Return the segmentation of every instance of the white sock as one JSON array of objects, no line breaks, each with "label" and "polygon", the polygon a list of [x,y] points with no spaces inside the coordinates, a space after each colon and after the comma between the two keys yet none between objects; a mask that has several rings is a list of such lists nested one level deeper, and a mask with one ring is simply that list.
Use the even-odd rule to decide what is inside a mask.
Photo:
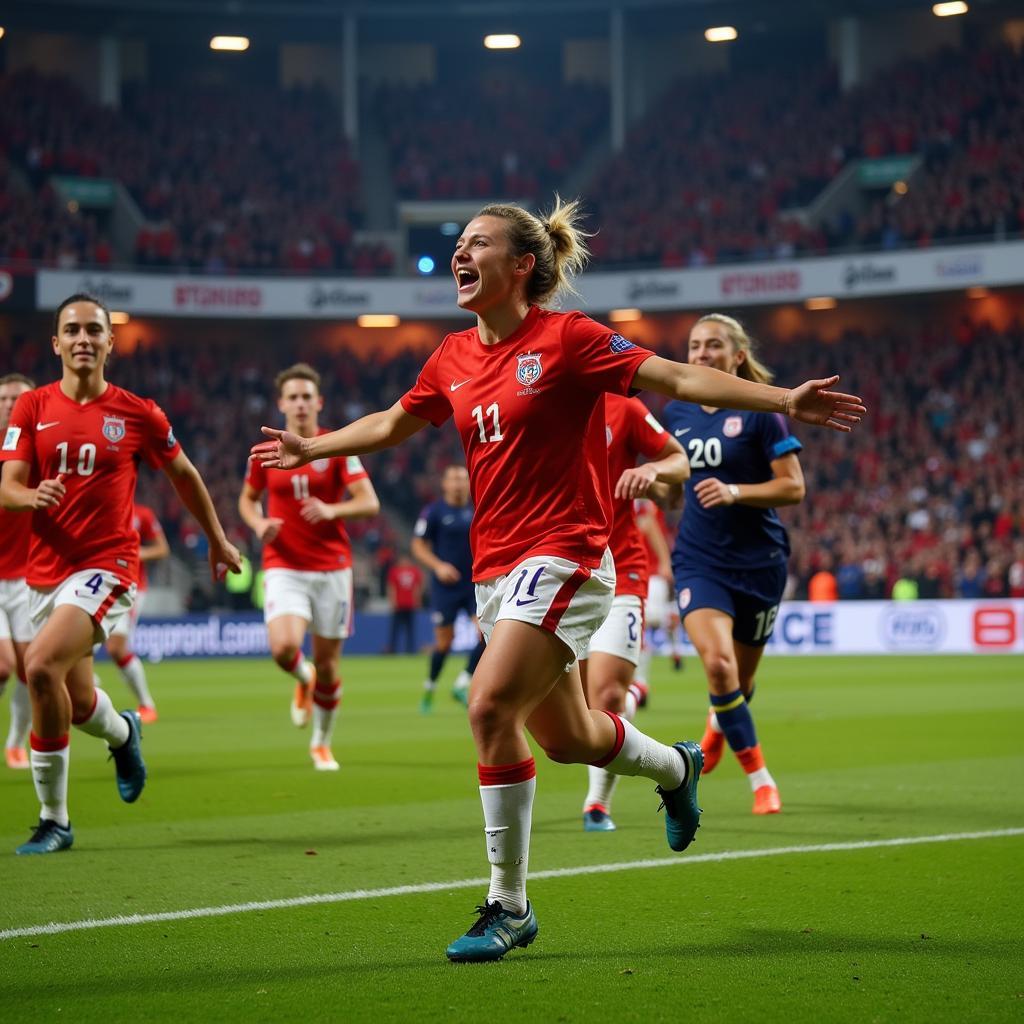
[{"label": "white sock", "polygon": [[457,676],[453,684],[453,691],[463,691],[469,688],[471,681],[471,676],[466,670],[462,670]]},{"label": "white sock", "polygon": [[433,692],[436,688],[437,684],[436,682],[428,679],[424,681],[424,690],[429,692]]},{"label": "white sock", "polygon": [[677,749],[659,742],[641,732],[627,720],[619,716],[613,716],[621,723],[624,733],[622,744],[614,758],[604,766],[609,772],[619,775],[642,776],[652,779],[665,790],[672,790],[681,786],[686,779],[688,764]]},{"label": "white sock", "polygon": [[131,654],[128,661],[124,664],[118,666],[123,678],[136,697],[139,704],[148,707],[155,707],[155,703],[148,688],[145,671],[141,661],[136,655]]},{"label": "white sock", "polygon": [[748,774],[748,778],[753,792],[760,788],[767,785],[777,788],[774,779],[766,767]]},{"label": "white sock", "polygon": [[595,805],[603,807],[606,813],[610,813],[611,807],[611,800],[618,776],[610,773],[606,770],[592,765],[588,765],[588,789],[583,808],[584,812]]},{"label": "white sock", "polygon": [[652,657],[652,648],[646,643],[644,643],[639,654],[638,664],[634,673],[634,679],[637,681],[646,682],[649,677],[650,668]]},{"label": "white sock", "polygon": [[631,722],[634,718],[638,708],[638,702],[637,697],[632,687],[626,693],[624,709],[621,716]]},{"label": "white sock", "polygon": [[719,723],[717,715],[714,710],[710,710],[709,714],[708,725],[711,731],[720,734],[724,733]]},{"label": "white sock", "polygon": [[41,805],[40,818],[54,821],[66,828],[69,824],[67,801],[69,758],[70,746],[66,743],[61,749],[52,751],[30,750],[30,760],[33,780],[36,792]]},{"label": "white sock", "polygon": [[330,747],[335,723],[341,698],[342,686],[340,681],[334,684],[330,690],[320,688],[322,684],[318,680],[314,695],[312,713],[312,720],[313,726],[310,745],[311,748],[322,746]]},{"label": "white sock", "polygon": [[479,786],[484,814],[488,859],[491,865],[491,875],[487,901],[500,901],[505,909],[516,915],[524,914],[527,906],[526,885],[533,805],[536,788],[536,776],[524,781],[506,785],[483,785]]},{"label": "white sock", "polygon": [[315,679],[315,668],[310,660],[304,657],[300,651],[292,668],[287,670],[295,679],[304,685],[310,685]]},{"label": "white sock", "polygon": [[75,726],[90,735],[104,739],[112,749],[120,748],[130,738],[130,729],[128,723],[114,708],[109,696],[102,690],[96,690],[96,703],[90,716],[81,722],[72,722]]},{"label": "white sock", "polygon": [[10,725],[6,743],[6,748],[23,748],[28,737],[31,721],[31,703],[27,685],[19,680],[12,687],[10,706]]}]

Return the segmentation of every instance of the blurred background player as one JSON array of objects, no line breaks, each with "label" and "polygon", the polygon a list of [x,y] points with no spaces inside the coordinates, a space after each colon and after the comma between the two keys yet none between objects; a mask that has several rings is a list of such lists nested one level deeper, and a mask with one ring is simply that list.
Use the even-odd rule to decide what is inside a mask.
[{"label": "blurred background player", "polygon": [[578,312],[559,313],[543,308],[563,291],[587,259],[577,204],[559,202],[542,218],[514,205],[494,204],[481,209],[459,237],[451,263],[460,308],[476,313],[477,327],[447,335],[425,364],[414,386],[394,405],[318,439],[263,426],[269,440],[254,446],[253,457],[269,466],[298,467],[318,458],[376,451],[399,444],[431,423],[439,427],[453,417],[464,447],[474,498],[473,548],[478,614],[488,644],[472,681],[469,716],[476,747],[490,885],[476,922],[446,949],[448,959],[461,962],[493,961],[534,941],[539,929],[526,890],[536,770],[526,731],[555,762],[591,764],[655,781],[665,810],[666,839],[673,850],[683,851],[694,839],[701,814],[695,798],[703,757],[697,743],[661,744],[614,713],[588,709],[576,661],[611,608],[615,576],[607,541],[610,533],[608,463],[603,416],[604,395],[648,388],[675,398],[776,410],[841,431],[850,431],[865,410],[856,397],[827,390],[839,379],[811,380],[790,392],[660,358]]},{"label": "blurred background player", "polygon": [[[291,707],[292,723],[302,728],[313,722],[309,753],[317,770],[334,772],[339,766],[331,750],[333,730],[342,693],[342,681],[338,668],[343,642],[353,632],[353,576],[350,544],[344,521],[375,516],[381,507],[371,481],[357,456],[342,460],[318,460],[300,470],[267,472],[259,462],[251,459],[237,506],[241,517],[263,545],[264,611],[272,657],[279,667],[297,680]],[[328,432],[317,424],[323,405],[319,373],[306,363],[298,363],[278,373],[274,383],[287,430],[307,439]],[[304,657],[302,650],[307,630],[312,634],[312,663]],[[265,490],[267,494],[266,515],[260,501]]]},{"label": "blurred background player", "polygon": [[[470,530],[473,514],[470,496],[468,471],[463,466],[449,465],[441,477],[442,498],[426,507],[415,524],[410,552],[432,575],[430,583],[430,600],[435,631],[435,644],[430,656],[428,675],[425,684],[420,710],[427,712],[431,708],[437,681],[454,640],[454,625],[459,611],[464,610],[477,629],[475,591],[472,579],[472,553],[470,543]],[[478,635],[478,641],[453,686],[453,697],[467,705],[470,681],[484,648],[483,638]]]},{"label": "blurred background player", "polygon": [[[13,676],[10,698],[10,725],[5,744],[5,760],[8,768],[22,771],[31,767],[26,749],[31,721],[31,705],[24,672],[24,654],[32,635],[28,605],[28,589],[25,580],[32,517],[0,508],[0,696]],[[12,373],[0,377],[0,437],[6,435],[10,415],[19,396],[36,385],[23,374]]]},{"label": "blurred background player", "polygon": [[129,614],[119,619],[104,647],[138,702],[137,711],[142,722],[146,724],[155,722],[158,716],[154,700],[149,689],[144,667],[141,660],[130,648],[131,637],[140,615],[147,588],[146,563],[169,557],[170,548],[162,528],[152,509],[136,502],[133,507],[132,525],[139,538],[139,576],[136,600]]},{"label": "blurred background player", "polygon": [[[644,618],[643,602],[648,590],[648,555],[636,522],[636,504],[655,483],[681,485],[690,472],[683,449],[639,399],[607,394],[604,403],[609,480],[612,484],[610,549],[616,572],[615,594],[607,617],[595,632],[586,651],[580,656],[580,669],[590,709],[607,710],[632,721],[638,704],[629,691],[643,644]],[[588,765],[588,789],[583,808],[584,831],[611,831],[616,828],[609,813],[617,776],[596,765]],[[652,460],[637,466],[640,457]]]},{"label": "blurred background player", "polygon": [[423,572],[412,560],[407,552],[403,551],[398,553],[393,563],[388,569],[386,576],[386,589],[391,609],[389,640],[385,653],[398,654],[403,646],[406,653],[417,653],[415,621],[416,611],[422,607],[424,580]]},{"label": "blurred background player", "polygon": [[135,599],[139,540],[132,526],[132,503],[140,460],[163,470],[207,536],[211,570],[215,578],[239,565],[239,554],[227,540],[201,476],[182,451],[162,410],[154,403],[105,381],[105,365],[114,343],[108,309],[91,295],[77,294],[66,299],[56,310],[52,346],[62,365],[61,380],[22,394],[13,410],[0,455],[3,465],[0,502],[7,509],[31,512],[32,527],[26,576],[34,637],[24,656],[32,705],[31,768],[42,811],[31,839],[17,848],[18,854],[46,854],[69,848],[74,843],[67,805],[70,724],[106,741],[114,759],[117,788],[123,802],[137,801],[147,780],[141,752],[141,722],[134,709],[117,714],[106,692],[93,686],[92,647],[107,638],[120,617],[127,616]]},{"label": "blurred background player", "polygon": [[[774,507],[800,503],[806,490],[797,452],[802,449],[782,416],[672,402],[664,409],[665,424],[684,440],[692,469],[672,560],[683,624],[702,661],[709,686],[711,707],[702,743],[706,771],[713,770],[727,741],[746,773],[754,794],[754,814],[772,814],[782,810],[778,788],[765,763],[749,706],[754,693],[756,669],[772,631],[786,580],[790,543]],[[688,358],[691,364],[710,367],[757,382],[769,383],[774,375],[755,358],[751,341],[739,321],[721,314],[707,314],[694,325],[689,335]]]}]

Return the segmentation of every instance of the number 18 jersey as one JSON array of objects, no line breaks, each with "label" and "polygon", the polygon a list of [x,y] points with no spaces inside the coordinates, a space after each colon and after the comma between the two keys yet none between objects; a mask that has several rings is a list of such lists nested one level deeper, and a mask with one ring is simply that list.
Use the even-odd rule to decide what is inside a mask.
[{"label": "number 18 jersey", "polygon": [[790,552],[787,534],[775,510],[738,504],[703,508],[694,493],[694,486],[703,479],[715,478],[726,484],[762,483],[773,478],[771,461],[803,448],[798,439],[789,433],[787,420],[778,414],[720,409],[709,412],[694,404],[674,401],[667,404],[661,417],[666,427],[684,447],[690,460],[691,475],[685,486],[685,504],[672,557],[674,571],[708,568],[743,569],[785,564]]}]

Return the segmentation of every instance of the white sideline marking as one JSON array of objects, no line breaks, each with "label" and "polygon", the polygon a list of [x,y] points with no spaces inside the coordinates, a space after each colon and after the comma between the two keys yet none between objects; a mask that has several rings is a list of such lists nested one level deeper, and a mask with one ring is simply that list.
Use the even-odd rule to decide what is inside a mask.
[{"label": "white sideline marking", "polygon": [[[471,878],[445,882],[430,882],[366,890],[357,890],[146,914],[138,914],[46,924],[0,930],[0,941],[21,938],[111,927],[137,925],[336,903],[396,896],[421,894],[488,886],[489,878]],[[1023,836],[1024,827],[995,830],[810,845],[727,851],[684,857],[680,856],[546,870],[530,873],[530,881],[637,870],[789,855],[854,851],[891,847]]]}]

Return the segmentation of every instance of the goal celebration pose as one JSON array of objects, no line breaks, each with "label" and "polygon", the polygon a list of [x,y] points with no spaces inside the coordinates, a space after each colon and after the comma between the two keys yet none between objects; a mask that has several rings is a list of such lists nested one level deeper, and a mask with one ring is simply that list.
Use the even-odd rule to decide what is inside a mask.
[{"label": "goal celebration pose", "polygon": [[372,452],[401,442],[430,423],[439,426],[453,415],[464,446],[476,507],[472,534],[478,617],[488,643],[471,684],[469,718],[476,746],[490,887],[474,925],[446,949],[452,961],[491,961],[536,939],[537,921],[525,891],[536,771],[525,733],[527,729],[551,760],[596,765],[617,774],[642,775],[656,782],[665,807],[669,846],[682,851],[692,842],[700,821],[696,790],[703,757],[696,742],[662,745],[614,713],[588,709],[575,662],[610,609],[615,587],[614,566],[607,548],[610,526],[603,394],[649,388],[683,400],[781,412],[848,431],[864,411],[857,398],[828,391],[837,378],[808,382],[793,391],[752,383],[714,370],[661,359],[578,312],[556,313],[542,307],[564,289],[569,274],[582,268],[587,253],[576,221],[577,203],[559,204],[543,219],[511,204],[483,207],[459,237],[452,261],[459,307],[476,313],[476,327],[447,335],[424,366],[414,387],[389,409],[365,417],[334,433],[310,439],[265,427],[270,440],[253,447],[255,457],[269,466],[295,467],[323,457]]}]

